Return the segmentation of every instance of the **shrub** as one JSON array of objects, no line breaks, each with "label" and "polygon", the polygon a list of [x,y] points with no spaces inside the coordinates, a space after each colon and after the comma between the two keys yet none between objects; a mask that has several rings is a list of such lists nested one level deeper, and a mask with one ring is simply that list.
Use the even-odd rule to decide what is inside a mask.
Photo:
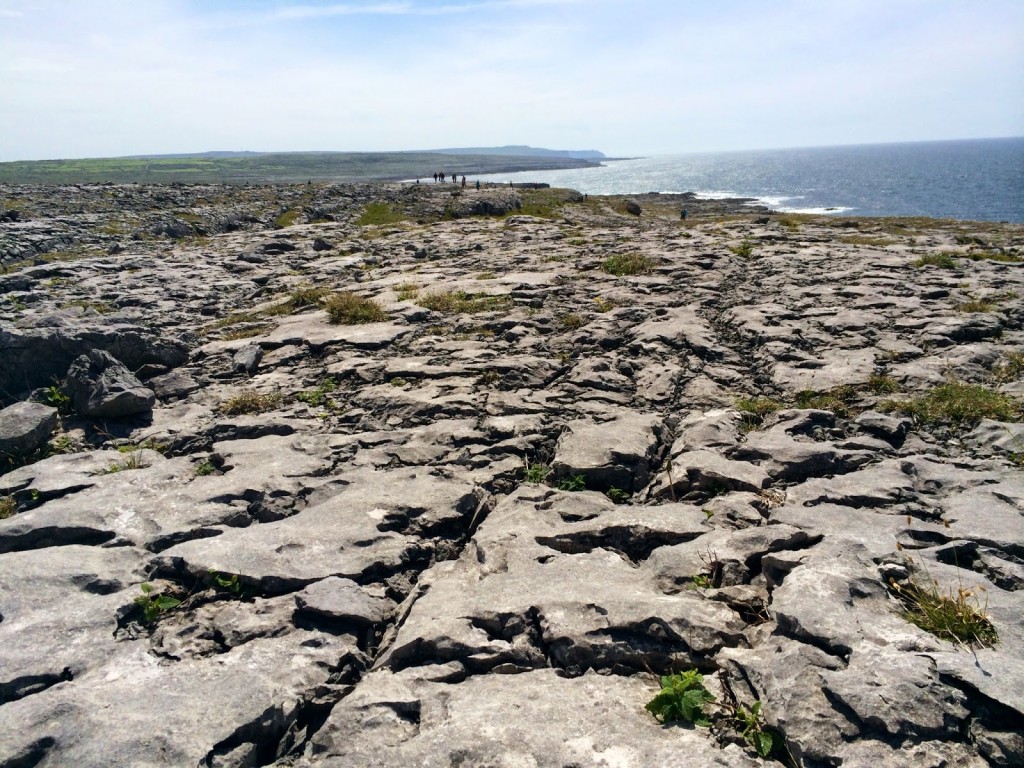
[{"label": "shrub", "polygon": [[586,490],[586,480],[584,475],[580,474],[564,478],[558,483],[557,488],[562,491],[575,492]]},{"label": "shrub", "polygon": [[755,245],[752,241],[746,239],[736,246],[730,246],[729,249],[734,254],[743,258],[749,258],[752,256]]},{"label": "shrub", "polygon": [[325,302],[325,306],[330,322],[334,324],[363,324],[386,321],[389,317],[382,307],[375,300],[363,297],[351,292],[339,292],[330,295]]},{"label": "shrub", "polygon": [[5,519],[14,515],[16,511],[17,505],[15,499],[11,496],[0,497],[0,519]]},{"label": "shrub", "polygon": [[610,274],[617,276],[624,276],[648,274],[653,270],[654,263],[649,257],[638,253],[618,254],[610,256],[602,262],[601,269]]}]

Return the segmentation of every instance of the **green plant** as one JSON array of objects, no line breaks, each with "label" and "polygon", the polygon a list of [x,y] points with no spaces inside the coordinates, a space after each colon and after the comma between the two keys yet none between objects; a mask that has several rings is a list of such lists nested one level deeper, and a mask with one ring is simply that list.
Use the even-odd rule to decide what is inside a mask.
[{"label": "green plant", "polygon": [[1008,395],[980,385],[949,381],[935,387],[923,396],[905,401],[887,401],[879,405],[880,409],[900,412],[913,417],[918,423],[926,425],[944,423],[968,427],[973,426],[984,418],[1000,421],[1020,421],[1024,416],[1024,409],[1020,403]]},{"label": "green plant", "polygon": [[761,720],[761,701],[755,701],[749,710],[741,705],[737,707],[731,716],[734,726],[741,736],[754,750],[761,758],[767,758],[771,755],[775,741],[773,734],[766,729]]},{"label": "green plant", "polygon": [[1000,383],[1008,383],[1020,379],[1024,373],[1024,353],[1020,352],[1008,352],[1006,356],[1006,361],[997,363],[992,369],[992,373],[995,380]]},{"label": "green plant", "polygon": [[998,251],[971,251],[966,256],[969,260],[976,261],[988,260],[1005,263],[1019,263],[1024,262],[1024,258],[1011,254]]},{"label": "green plant", "polygon": [[312,406],[317,407],[327,406],[333,409],[338,406],[330,394],[336,391],[337,386],[334,380],[328,377],[323,379],[318,387],[310,390],[306,390],[296,393],[295,398],[300,401]]},{"label": "green plant", "polygon": [[348,291],[331,294],[325,301],[325,306],[330,322],[334,324],[363,324],[386,321],[389,317],[382,307],[375,300],[363,297]]},{"label": "green plant", "polygon": [[557,486],[558,490],[570,492],[586,491],[586,480],[584,475],[580,474],[578,475],[570,476],[562,479]]},{"label": "green plant", "polygon": [[895,393],[900,391],[900,387],[896,380],[886,375],[880,374],[872,374],[869,378],[867,383],[870,390],[875,394],[888,394]]},{"label": "green plant", "polygon": [[743,258],[751,258],[756,243],[746,238],[742,242],[735,246],[730,246],[729,249],[734,254]]},{"label": "green plant", "polygon": [[712,723],[706,712],[706,705],[715,701],[715,697],[708,691],[703,682],[703,675],[696,670],[690,670],[661,677],[661,690],[645,707],[661,723],[683,721],[710,728]]},{"label": "green plant", "polygon": [[111,474],[123,471],[141,469],[146,467],[141,450],[131,445],[126,452],[119,449],[126,457],[120,461],[111,462],[106,469],[100,471],[96,474]]},{"label": "green plant", "polygon": [[212,569],[208,572],[218,590],[229,592],[236,595],[241,595],[243,591],[243,585],[241,584],[239,574],[225,574]]},{"label": "green plant", "polygon": [[496,310],[508,307],[511,303],[511,297],[502,295],[470,294],[464,291],[435,292],[420,297],[417,303],[424,308],[446,314],[470,314]]},{"label": "green plant", "polygon": [[484,386],[493,386],[499,383],[502,379],[501,375],[498,371],[491,369],[487,369],[479,378],[479,383]]},{"label": "green plant", "polygon": [[914,266],[920,268],[926,266],[933,266],[944,269],[957,269],[957,263],[953,254],[947,253],[939,253],[935,254],[925,254],[913,262]]},{"label": "green plant", "polygon": [[248,390],[231,397],[220,404],[219,411],[226,415],[257,414],[272,410],[280,404],[282,398],[280,393],[262,393],[252,390]]},{"label": "green plant", "polygon": [[302,283],[293,288],[290,293],[287,301],[292,311],[306,307],[317,306],[327,293],[327,288],[316,286],[310,283]]},{"label": "green plant", "polygon": [[559,316],[558,321],[562,328],[568,330],[576,330],[580,328],[585,324],[585,320],[581,315],[574,313],[569,313]]},{"label": "green plant", "polygon": [[142,612],[144,623],[152,624],[163,614],[181,605],[182,600],[170,595],[159,593],[154,593],[154,587],[150,584],[144,583],[139,586],[143,594],[134,599],[134,604],[140,608]]},{"label": "green plant", "polygon": [[419,289],[416,284],[406,282],[395,286],[396,295],[397,301],[406,301],[414,299],[418,294]]},{"label": "green plant", "polygon": [[813,390],[804,390],[797,393],[794,398],[793,404],[798,408],[824,410],[832,412],[839,416],[845,416],[849,414],[849,406],[856,400],[857,394],[855,389],[848,385],[843,385],[820,393]]},{"label": "green plant", "polygon": [[406,379],[402,377],[393,377],[389,382],[390,385],[394,387],[403,387],[407,386],[410,382]]},{"label": "green plant", "polygon": [[617,276],[624,276],[648,274],[652,271],[654,264],[653,260],[641,253],[631,253],[629,254],[616,254],[608,257],[601,263],[601,269],[610,274]]},{"label": "green plant", "polygon": [[777,400],[765,397],[758,397],[754,398],[741,398],[736,401],[735,406],[740,413],[743,428],[748,431],[755,428],[761,424],[767,415],[783,408],[784,404]]},{"label": "green plant", "polygon": [[544,482],[552,470],[550,466],[539,464],[532,464],[527,467],[525,473],[525,481],[531,483],[539,484]]},{"label": "green plant", "polygon": [[474,278],[476,280],[491,280],[496,279],[497,275],[494,271],[486,271],[477,274]]},{"label": "green plant", "polygon": [[298,220],[301,215],[301,211],[294,209],[288,209],[277,216],[274,222],[274,228],[281,229],[294,225]]},{"label": "green plant", "polygon": [[14,515],[17,508],[17,504],[13,496],[4,496],[0,498],[0,519],[5,519]]},{"label": "green plant", "polygon": [[702,574],[698,574],[692,577],[692,583],[696,588],[705,589],[709,589],[714,588],[710,578],[706,575]]},{"label": "green plant", "polygon": [[198,464],[195,471],[197,476],[206,476],[212,474],[216,471],[216,466],[211,461],[207,459]]},{"label": "green plant", "polygon": [[605,313],[615,308],[620,305],[615,300],[602,297],[599,296],[594,299],[596,310],[600,313]]},{"label": "green plant", "polygon": [[55,408],[63,415],[71,414],[72,409],[71,399],[64,393],[61,385],[57,384],[48,387],[42,392],[41,403]]},{"label": "green plant", "polygon": [[966,589],[960,583],[955,593],[951,587],[946,595],[940,592],[937,582],[933,580],[926,586],[912,579],[905,584],[900,584],[893,580],[889,582],[890,591],[903,605],[906,618],[912,623],[935,636],[970,647],[992,647],[998,640],[997,631],[986,615],[986,606],[981,605],[973,591]]},{"label": "green plant", "polygon": [[615,487],[611,487],[605,494],[614,504],[622,504],[628,501],[630,497],[630,493],[622,489]]}]

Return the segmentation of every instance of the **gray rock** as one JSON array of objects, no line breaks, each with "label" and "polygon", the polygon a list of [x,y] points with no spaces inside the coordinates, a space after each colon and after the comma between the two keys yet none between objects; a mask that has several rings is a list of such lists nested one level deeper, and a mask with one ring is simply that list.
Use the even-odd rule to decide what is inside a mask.
[{"label": "gray rock", "polygon": [[630,214],[636,216],[640,216],[642,212],[642,209],[639,203],[633,199],[629,199],[624,202],[624,209]]},{"label": "gray rock", "polygon": [[557,443],[552,467],[556,480],[583,475],[588,489],[607,491],[612,487],[631,493],[644,487],[648,481],[653,452],[657,442],[656,429],[661,422],[655,415],[626,413],[607,422],[597,423],[585,421],[570,422]]},{"label": "gray rock", "polygon": [[134,371],[149,363],[175,368],[188,359],[187,345],[170,337],[139,327],[127,325],[90,326],[56,314],[43,319],[48,325],[19,329],[0,327],[0,393],[15,393],[49,385],[56,379],[64,377],[70,364],[81,355],[97,349],[108,352]]},{"label": "gray rock", "polygon": [[297,610],[337,621],[368,625],[378,624],[386,620],[394,613],[396,606],[393,601],[371,595],[352,580],[335,577],[330,577],[308,586],[294,596]]},{"label": "gray rock", "polygon": [[68,370],[64,388],[78,414],[85,417],[106,418],[120,418],[150,411],[155,403],[155,393],[145,386],[119,361],[108,353],[101,350],[93,350],[76,359]]},{"label": "gray rock", "polygon": [[258,344],[249,344],[236,352],[233,357],[233,367],[236,372],[244,372],[251,377],[255,374],[264,355],[263,350]]},{"label": "gray rock", "polygon": [[31,454],[46,443],[59,421],[57,409],[38,403],[23,401],[0,410],[0,457],[13,457]]}]

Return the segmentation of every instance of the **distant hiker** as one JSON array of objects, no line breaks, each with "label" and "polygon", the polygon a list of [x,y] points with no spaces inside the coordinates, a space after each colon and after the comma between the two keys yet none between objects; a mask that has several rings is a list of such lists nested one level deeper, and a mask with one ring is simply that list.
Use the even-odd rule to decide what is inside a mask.
[{"label": "distant hiker", "polygon": [[681,211],[681,220],[686,220],[687,218],[687,209],[683,208]]},{"label": "distant hiker", "polygon": [[435,182],[436,183],[437,183],[438,177],[437,171],[433,173],[433,178]]},{"label": "distant hiker", "polygon": [[441,182],[445,182],[446,178],[446,176],[444,172],[439,172],[439,178]]},{"label": "distant hiker", "polygon": [[466,187],[466,182],[467,180],[465,175],[463,175],[461,179],[461,187],[464,188]]},{"label": "distant hiker", "polygon": [[480,188],[480,182],[478,178],[475,183],[476,188],[479,192]]},{"label": "distant hiker", "polygon": [[513,188],[513,183],[510,179],[509,186],[511,188]]}]

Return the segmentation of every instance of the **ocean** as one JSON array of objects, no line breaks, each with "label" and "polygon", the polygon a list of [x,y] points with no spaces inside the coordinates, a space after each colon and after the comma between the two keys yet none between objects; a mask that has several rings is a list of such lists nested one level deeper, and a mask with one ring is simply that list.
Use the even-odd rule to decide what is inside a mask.
[{"label": "ocean", "polygon": [[1009,138],[686,154],[606,161],[598,168],[485,175],[480,180],[499,182],[545,182],[557,187],[569,187],[588,194],[638,194],[646,192],[676,193],[693,192],[702,197],[751,197],[777,211],[872,216],[915,216],[1024,223],[1024,138]]}]

